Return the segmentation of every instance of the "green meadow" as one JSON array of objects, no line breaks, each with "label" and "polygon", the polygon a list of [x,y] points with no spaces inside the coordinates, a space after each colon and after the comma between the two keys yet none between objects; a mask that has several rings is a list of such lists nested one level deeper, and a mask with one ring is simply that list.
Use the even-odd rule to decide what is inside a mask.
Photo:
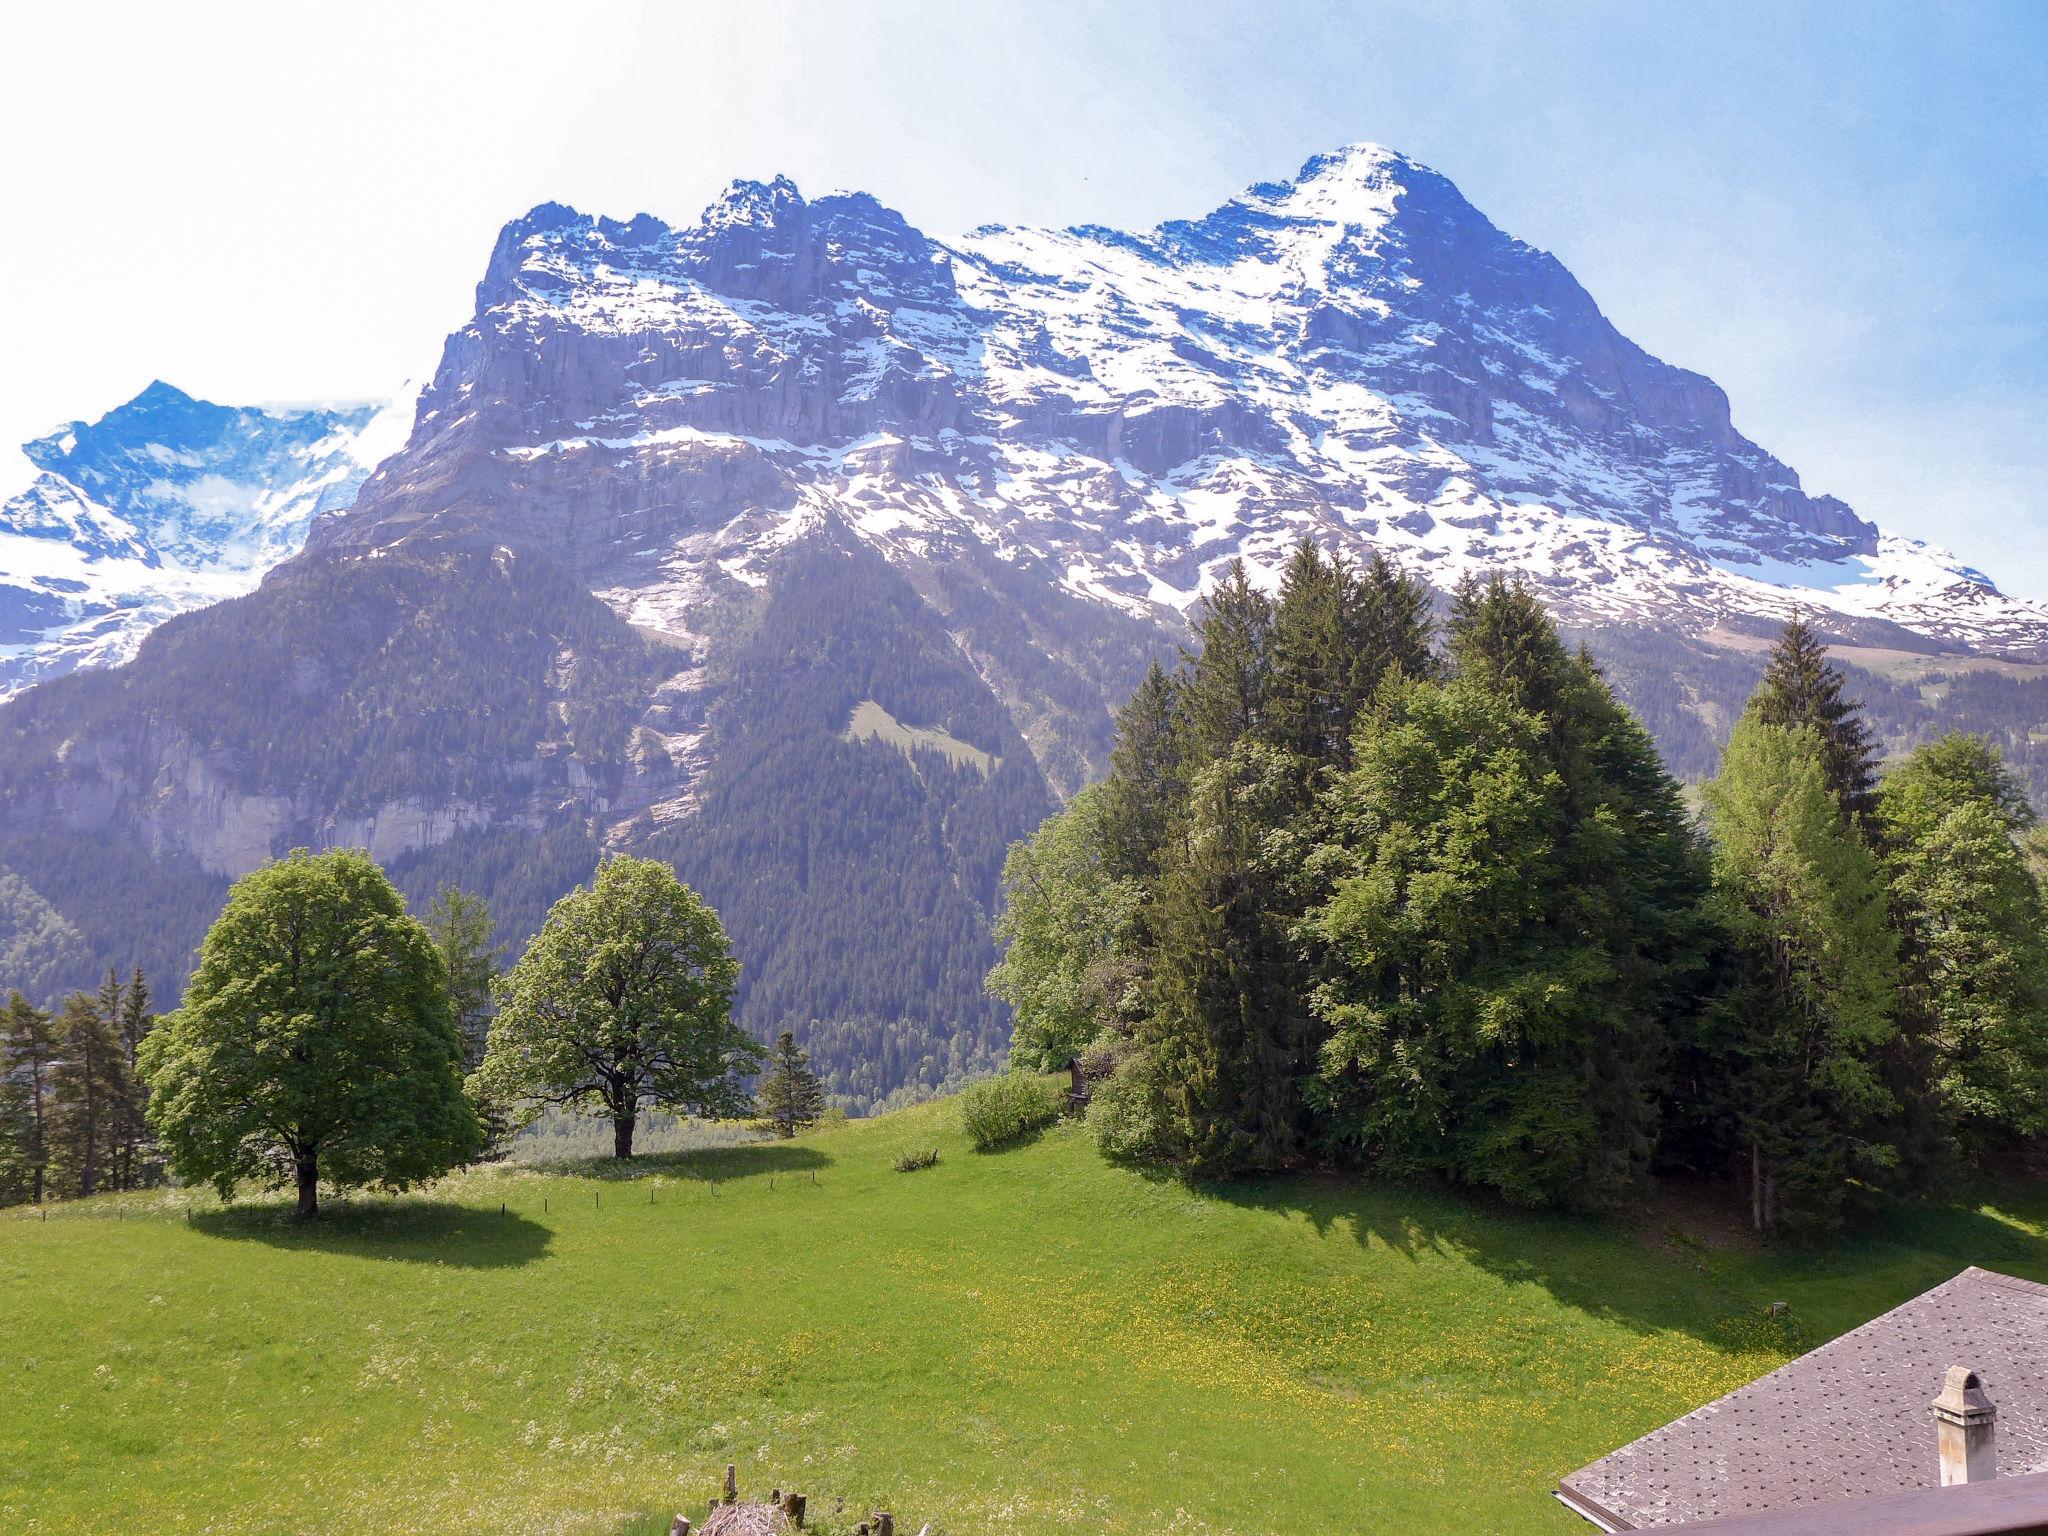
[{"label": "green meadow", "polygon": [[[1515,1214],[1454,1196],[1310,1179],[1196,1189],[1105,1164],[1074,1125],[992,1155],[969,1150],[952,1103],[942,1102],[777,1143],[705,1148],[637,1160],[624,1175],[600,1162],[475,1170],[410,1197],[353,1199],[303,1228],[280,1203],[161,1192],[0,1214],[0,1529],[46,1532],[657,1533],[678,1510],[700,1519],[726,1462],[738,1462],[743,1492],[805,1491],[817,1528],[840,1533],[873,1508],[895,1511],[899,1530],[1306,1533],[1441,1528],[1562,1533],[1585,1529],[1548,1496],[1557,1476],[1973,1263],[2048,1279],[2048,1196],[2035,1186],[1972,1209],[1898,1205],[1825,1251],[1763,1252],[1683,1201],[1623,1224]],[[896,1173],[900,1153],[934,1147],[937,1167]]]}]

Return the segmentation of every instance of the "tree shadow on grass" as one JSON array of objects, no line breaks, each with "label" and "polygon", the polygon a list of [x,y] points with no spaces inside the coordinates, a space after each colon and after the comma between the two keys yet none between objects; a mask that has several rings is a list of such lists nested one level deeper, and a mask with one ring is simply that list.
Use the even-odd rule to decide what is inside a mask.
[{"label": "tree shadow on grass", "polygon": [[196,1230],[221,1239],[260,1242],[276,1248],[338,1254],[368,1259],[474,1268],[522,1267],[545,1255],[552,1235],[547,1227],[518,1214],[427,1199],[376,1197],[363,1199],[327,1198],[317,1219],[301,1221],[286,1204],[247,1204],[191,1213],[190,1224]]},{"label": "tree shadow on grass", "polygon": [[625,1161],[609,1157],[582,1157],[557,1161],[532,1160],[521,1165],[528,1170],[550,1176],[570,1176],[608,1182],[626,1182],[654,1176],[684,1180],[722,1182],[755,1176],[810,1175],[832,1166],[835,1160],[805,1142],[774,1140],[636,1156]]},{"label": "tree shadow on grass", "polygon": [[[2048,1185],[1995,1191],[2002,1209],[2019,1211],[2018,1225],[1967,1200],[1952,1204],[1879,1197],[1844,1230],[1808,1245],[1766,1246],[1749,1240],[1696,1188],[1626,1215],[1599,1217],[1528,1211],[1467,1191],[1315,1174],[1192,1186],[1210,1198],[1312,1224],[1320,1234],[1384,1247],[1415,1262],[1434,1257],[1470,1263],[1512,1285],[1531,1284],[1571,1308],[1641,1333],[1678,1332],[1725,1350],[1767,1341],[1789,1352],[1803,1352],[1973,1266],[2048,1281],[2048,1239],[2026,1228],[2048,1222]],[[1777,1300],[1789,1303],[1785,1314],[1772,1315]]]}]

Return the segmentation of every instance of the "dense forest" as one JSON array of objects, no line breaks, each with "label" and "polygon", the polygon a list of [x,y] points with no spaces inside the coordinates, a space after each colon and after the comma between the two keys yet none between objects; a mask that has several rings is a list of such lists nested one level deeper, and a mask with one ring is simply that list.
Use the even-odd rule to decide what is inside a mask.
[{"label": "dense forest", "polygon": [[[1000,1063],[1012,1025],[1008,1000],[984,991],[1004,850],[1104,768],[1111,746],[1107,699],[1128,699],[1150,655],[1171,655],[1164,630],[1056,595],[1056,586],[980,552],[917,573],[898,570],[855,539],[827,529],[784,550],[766,587],[726,593],[689,620],[711,643],[698,655],[649,641],[543,555],[429,541],[364,558],[304,558],[276,571],[257,594],[164,624],[130,667],[56,679],[0,712],[0,982],[47,1009],[115,967],[144,970],[173,1007],[232,870],[291,848],[363,841],[371,813],[440,817],[382,859],[414,910],[451,885],[487,899],[508,946],[536,933],[550,905],[616,850],[663,856],[721,912],[742,963],[739,1017],[758,1039],[793,1029],[842,1105],[856,1113],[930,1092]],[[1639,714],[1673,773],[1691,783],[1713,774],[1765,657],[1652,630],[1610,630],[1583,636],[1615,696]],[[1959,720],[1987,736],[2037,803],[2048,780],[2048,681],[1909,658],[1894,677],[1850,671],[1874,740],[1892,759],[1937,740]],[[852,736],[848,720],[865,703],[886,711],[912,741]],[[1441,644],[1456,606],[1433,593],[1415,618]],[[919,749],[934,737],[970,746],[987,761]],[[671,761],[665,739],[696,739],[698,758]],[[650,807],[681,795],[693,813],[656,819]]]},{"label": "dense forest", "polygon": [[[669,860],[718,910],[742,959],[739,1014],[764,1037],[789,1026],[841,1101],[861,1110],[906,1085],[927,1091],[999,1064],[1007,1044],[1007,1011],[979,985],[995,954],[990,934],[1004,849],[1052,810],[1054,800],[1029,749],[966,659],[911,587],[876,555],[853,542],[820,541],[792,550],[767,608],[735,655],[714,724],[722,743],[704,784],[698,813],[652,838],[646,851]],[[881,740],[847,740],[848,721],[861,701],[874,700],[898,720],[939,726],[994,760],[987,771],[931,751],[902,751]]]},{"label": "dense forest", "polygon": [[1467,582],[1437,623],[1426,590],[1377,559],[1357,567],[1303,544],[1274,598],[1234,568],[1199,615],[1199,644],[1173,673],[1155,669],[1122,714],[1111,772],[1011,853],[992,990],[1016,1006],[1015,1061],[1047,1069],[1077,1057],[1097,1082],[1090,1114],[1106,1152],[1207,1174],[1239,1174],[1322,1161],[1395,1177],[1439,1176],[1533,1205],[1611,1206],[1660,1169],[1741,1180],[1759,1229],[1803,1230],[1836,1222],[1859,1191],[2023,1151],[2048,1127],[2048,934],[2027,793],[1986,736],[1947,734],[1913,749],[1879,779],[1874,736],[1816,635],[1796,621],[1780,637],[1692,816],[1645,727],[1584,650],[1571,650],[1533,594],[1507,579]]}]

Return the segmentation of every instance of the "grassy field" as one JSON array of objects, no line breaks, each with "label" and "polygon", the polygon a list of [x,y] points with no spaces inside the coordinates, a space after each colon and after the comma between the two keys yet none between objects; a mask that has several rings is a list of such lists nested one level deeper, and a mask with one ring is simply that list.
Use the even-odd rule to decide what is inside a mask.
[{"label": "grassy field", "polygon": [[[1979,1210],[1906,1207],[1824,1255],[1772,1255],[1685,1235],[1698,1218],[1678,1212],[1624,1226],[1506,1215],[1455,1198],[1306,1181],[1196,1191],[1104,1165],[1077,1127],[995,1155],[971,1153],[946,1101],[781,1144],[702,1149],[637,1163],[629,1179],[602,1168],[480,1170],[411,1199],[361,1201],[304,1230],[272,1203],[227,1209],[172,1193],[0,1215],[0,1529],[41,1532],[659,1532],[676,1509],[698,1515],[728,1460],[748,1490],[801,1489],[828,1532],[875,1507],[955,1536],[1010,1531],[1313,1533],[1436,1528],[1567,1533],[1583,1529],[1547,1495],[1558,1475],[1974,1262],[2048,1279],[2048,1198],[2037,1188]],[[898,1152],[938,1146],[937,1168],[896,1174]]]},{"label": "grassy field", "polygon": [[940,728],[907,726],[894,718],[883,706],[872,700],[863,700],[856,706],[844,735],[847,741],[878,739],[893,746],[915,765],[914,753],[919,750],[937,751],[956,768],[972,766],[986,778],[1001,764],[1000,758],[957,738]]}]

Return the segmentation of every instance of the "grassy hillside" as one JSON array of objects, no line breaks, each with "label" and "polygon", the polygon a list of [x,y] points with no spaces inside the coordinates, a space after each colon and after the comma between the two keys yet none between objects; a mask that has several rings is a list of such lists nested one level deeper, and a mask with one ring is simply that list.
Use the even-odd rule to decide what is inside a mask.
[{"label": "grassy hillside", "polygon": [[[363,1201],[304,1231],[273,1204],[222,1209],[178,1195],[129,1197],[0,1218],[0,1526],[49,1532],[655,1532],[677,1508],[697,1515],[728,1459],[749,1489],[803,1489],[831,1532],[834,1497],[953,1533],[1034,1531],[1307,1533],[1407,1528],[1564,1533],[1582,1528],[1547,1496],[1556,1476],[1974,1262],[2048,1279],[2048,1200],[2038,1188],[1981,1210],[1899,1208],[1869,1234],[1816,1257],[1691,1241],[1655,1219],[1641,1230],[1497,1213],[1452,1198],[1303,1181],[1198,1192],[1105,1166],[1075,1127],[1000,1154],[972,1154],[943,1102],[783,1144],[707,1149],[639,1163],[632,1178],[525,1168],[476,1171],[415,1199]],[[897,1152],[933,1144],[939,1167],[895,1174]]]}]

